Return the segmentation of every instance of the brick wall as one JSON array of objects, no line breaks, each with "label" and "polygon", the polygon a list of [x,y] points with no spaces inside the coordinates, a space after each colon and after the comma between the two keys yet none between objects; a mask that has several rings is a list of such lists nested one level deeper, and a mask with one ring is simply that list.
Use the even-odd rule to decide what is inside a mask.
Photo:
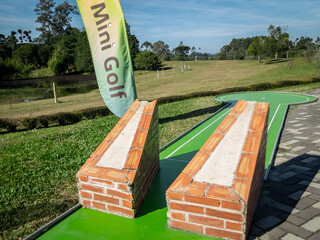
[{"label": "brick wall", "polygon": [[78,172],[77,177],[80,203],[84,206],[92,209],[132,218],[136,215],[141,204],[153,180],[159,169],[159,154],[158,109],[156,101],[147,104],[144,108],[128,154],[125,163],[124,167],[120,169],[101,167],[96,166],[107,150],[114,142],[134,115],[140,106],[140,102],[136,100],[125,114],[96,150]]},{"label": "brick wall", "polygon": [[267,134],[267,126],[269,111],[269,107],[267,103],[255,103],[254,109],[244,144],[239,161],[233,174],[233,181],[231,186],[226,186],[205,182],[201,182],[194,180],[195,176],[208,160],[217,147],[246,108],[248,104],[246,101],[239,101],[221,124],[186,167],[166,192],[166,196],[168,209],[168,223],[169,227],[195,232],[201,234],[219,237],[227,239],[245,239],[248,233],[257,202],[263,185],[265,154]]}]

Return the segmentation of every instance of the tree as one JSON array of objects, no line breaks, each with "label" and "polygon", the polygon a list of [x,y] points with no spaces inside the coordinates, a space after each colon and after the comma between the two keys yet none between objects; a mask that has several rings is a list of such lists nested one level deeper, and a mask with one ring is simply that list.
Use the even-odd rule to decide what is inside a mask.
[{"label": "tree", "polygon": [[152,43],[148,42],[150,41],[146,41],[142,43],[141,48],[145,48],[147,50],[151,50],[152,48]]},{"label": "tree", "polygon": [[40,61],[40,66],[48,67],[48,62],[52,55],[52,54],[54,47],[52,45],[46,44],[39,44],[38,53],[38,54]]},{"label": "tree", "polygon": [[152,50],[158,57],[161,61],[165,61],[170,59],[170,52],[169,45],[164,43],[164,42],[159,40],[159,41],[156,42],[152,44]]},{"label": "tree", "polygon": [[136,69],[141,70],[156,70],[160,67],[161,63],[161,62],[156,54],[152,52],[148,51],[143,51],[139,53],[138,53],[135,59],[135,65]]},{"label": "tree", "polygon": [[317,68],[317,76],[319,79],[320,73],[320,48],[319,46],[314,56],[314,62]]},{"label": "tree", "polygon": [[70,15],[71,13],[75,14],[79,14],[75,5],[71,5],[66,1],[59,5],[55,7],[56,3],[51,0],[39,0],[34,10],[38,16],[36,22],[42,25],[35,30],[42,32],[39,37],[39,42],[50,43],[54,40],[54,38],[65,33],[66,30],[71,27],[71,19]]},{"label": "tree", "polygon": [[313,40],[312,38],[308,37],[301,36],[300,39],[298,37],[295,42],[295,46],[296,50],[306,50],[310,48],[311,48]]},{"label": "tree", "polygon": [[5,35],[1,34],[0,35],[0,58],[2,58],[4,60],[12,57],[12,55],[16,47],[17,43],[17,39],[15,36],[16,33],[15,32],[11,32],[11,35],[10,35],[6,37]]},{"label": "tree", "polygon": [[139,52],[139,42],[135,35],[128,34],[128,40],[130,53],[132,61],[133,67],[134,68],[135,68],[135,64],[134,60],[138,54]]},{"label": "tree", "polygon": [[62,2],[64,3],[58,5],[55,9],[53,19],[53,30],[57,36],[58,35],[66,32],[66,30],[71,28],[71,23],[72,19],[70,16],[71,13],[78,15],[79,15],[79,12],[77,10],[77,6],[75,5],[71,5],[66,1]]},{"label": "tree", "polygon": [[27,31],[24,30],[23,32],[22,29],[18,29],[17,31],[19,35],[19,37],[18,38],[20,43],[28,42],[31,43],[32,41],[31,34],[31,30]]},{"label": "tree", "polygon": [[[275,59],[279,58],[278,57],[279,52],[286,52],[289,50],[291,41],[289,39],[289,35],[290,34],[286,33],[287,27],[282,27],[282,28],[279,26],[275,28],[273,25],[270,25],[268,29],[269,37],[274,39],[276,43],[276,48]],[[288,57],[288,52],[287,55]]]},{"label": "tree", "polygon": [[77,43],[77,40],[79,36],[80,32],[78,29],[75,28],[73,29],[68,30],[66,35],[60,37],[60,38],[56,43],[54,47],[54,50],[50,59],[48,63],[49,68],[53,71],[55,75],[63,75],[67,70],[72,71],[74,67],[75,63],[75,51]]},{"label": "tree", "polygon": [[278,49],[278,47],[276,39],[273,37],[264,37],[262,41],[262,52],[264,56],[268,59],[274,56],[275,56],[276,53]]},{"label": "tree", "polygon": [[93,72],[94,70],[91,53],[89,44],[87,36],[85,31],[82,31],[79,36],[77,41],[77,45],[75,51],[75,65],[77,69],[77,71],[84,72]]},{"label": "tree", "polygon": [[24,64],[31,64],[35,66],[37,66],[41,64],[41,61],[38,55],[38,45],[32,44],[21,44],[16,50],[13,55],[13,58],[19,61]]},{"label": "tree", "polygon": [[260,37],[261,38],[256,38],[249,46],[246,52],[246,54],[251,55],[253,55],[258,58],[258,62],[260,63],[260,61],[262,53],[262,38]]},{"label": "tree", "polygon": [[136,36],[131,34],[131,28],[129,24],[125,21],[126,28],[128,40],[129,48],[130,53],[133,67],[135,70],[135,64],[134,60],[139,52],[140,52],[139,47],[139,42]]},{"label": "tree", "polygon": [[187,60],[188,58],[188,54],[190,50],[190,47],[188,46],[183,45],[183,44],[182,40],[179,45],[174,50],[175,57],[174,59],[181,61]]}]

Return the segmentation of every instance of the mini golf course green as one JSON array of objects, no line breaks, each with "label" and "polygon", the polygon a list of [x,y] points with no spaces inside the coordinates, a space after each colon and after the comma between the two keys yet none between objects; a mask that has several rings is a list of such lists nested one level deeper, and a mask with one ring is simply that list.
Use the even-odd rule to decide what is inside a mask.
[{"label": "mini golf course green", "polygon": [[215,239],[192,233],[167,228],[167,210],[165,198],[165,192],[171,184],[227,115],[238,100],[244,100],[270,103],[269,127],[268,132],[266,161],[265,165],[267,170],[266,175],[268,174],[283,125],[289,104],[299,104],[312,102],[318,100],[310,96],[290,93],[268,92],[247,92],[245,93],[236,93],[221,95],[215,98],[227,104],[206,121],[197,126],[177,140],[171,143],[160,152],[160,170],[153,183],[140,209],[138,216],[134,219],[129,219],[88,209],[79,209],[61,221],[49,230],[39,237],[39,239],[148,239]]}]

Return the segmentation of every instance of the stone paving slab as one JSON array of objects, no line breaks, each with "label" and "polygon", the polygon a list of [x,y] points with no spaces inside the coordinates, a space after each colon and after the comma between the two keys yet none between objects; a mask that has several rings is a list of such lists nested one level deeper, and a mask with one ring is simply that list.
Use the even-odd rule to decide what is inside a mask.
[{"label": "stone paving slab", "polygon": [[[275,158],[275,162],[268,179],[265,183],[264,187],[256,212],[250,234],[248,239],[274,239],[293,240],[297,239],[320,240],[320,101],[306,105],[291,106],[289,112],[281,138],[278,152]],[[320,88],[306,94],[320,98]]]}]

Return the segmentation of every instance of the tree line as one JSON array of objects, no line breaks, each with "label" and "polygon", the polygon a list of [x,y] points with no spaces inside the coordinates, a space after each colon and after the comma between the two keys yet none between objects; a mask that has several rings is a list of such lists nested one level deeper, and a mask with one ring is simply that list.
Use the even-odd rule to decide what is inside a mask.
[{"label": "tree line", "polygon": [[[5,80],[12,79],[16,79],[28,77],[29,73],[34,70],[49,67],[55,75],[61,75],[74,72],[93,72],[94,70],[90,49],[86,33],[84,29],[75,28],[71,26],[72,14],[79,14],[76,5],[72,5],[65,1],[58,5],[52,0],[39,0],[35,7],[34,11],[37,17],[35,21],[40,25],[36,30],[40,32],[39,37],[32,39],[30,30],[19,29],[6,36],[0,33],[0,69],[1,73],[0,78]],[[155,70],[161,65],[161,61],[168,60],[185,60],[189,59],[189,52],[191,49],[194,53],[195,48],[184,46],[182,42],[174,49],[170,51],[169,46],[162,41],[158,41],[152,44],[148,42],[144,42],[140,47],[139,41],[135,35],[131,33],[129,24],[126,24],[129,46],[134,68],[144,70]]]},{"label": "tree line", "polygon": [[[19,29],[6,36],[0,33],[0,79],[15,79],[28,77],[29,73],[35,69],[50,68],[54,75],[61,75],[76,72],[93,72],[94,70],[90,49],[86,33],[84,29],[75,28],[71,26],[72,14],[79,14],[76,5],[70,5],[67,0],[58,5],[52,0],[38,0],[34,10],[37,17],[35,21],[40,25],[36,30],[40,32],[39,37],[32,39],[30,30]],[[160,40],[153,43],[146,41],[141,44],[135,35],[131,33],[130,25],[126,23],[126,27],[132,61],[135,70],[155,70],[159,68],[163,61],[170,61],[199,60],[203,59],[208,60],[236,60],[257,58],[259,62],[263,58],[268,59],[272,58],[285,57],[304,56],[311,59],[319,49],[320,41],[319,36],[315,41],[308,37],[301,37],[292,42],[286,28],[270,25],[267,36],[258,36],[245,38],[233,39],[229,44],[222,47],[219,53],[212,55],[200,52],[201,48],[190,47],[186,45],[181,41],[178,46],[171,50],[168,44]]]},{"label": "tree line", "polygon": [[261,59],[266,59],[267,62],[272,58],[276,59],[280,57],[282,58],[297,57],[305,57],[310,60],[316,55],[318,54],[320,45],[320,36],[314,42],[312,38],[301,36],[300,38],[296,38],[294,41],[290,40],[290,36],[287,31],[287,27],[275,27],[274,25],[270,25],[268,29],[268,35],[264,36],[258,36],[245,38],[233,39],[229,44],[222,47],[219,53],[215,55],[214,59],[225,60],[234,60],[249,59],[256,58],[260,63]]}]

